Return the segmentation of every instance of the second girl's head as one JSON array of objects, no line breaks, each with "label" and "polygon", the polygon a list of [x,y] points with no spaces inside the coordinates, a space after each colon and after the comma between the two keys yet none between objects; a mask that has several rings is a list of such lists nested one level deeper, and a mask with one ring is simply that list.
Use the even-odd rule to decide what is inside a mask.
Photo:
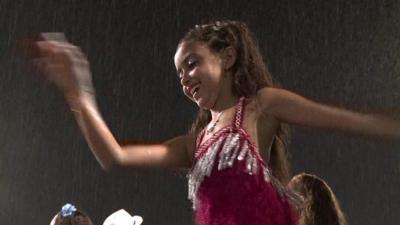
[{"label": "second girl's head", "polygon": [[327,183],[320,178],[314,175],[303,173],[294,176],[288,184],[288,188],[304,197],[304,205],[300,213],[299,225],[346,225],[347,223],[338,201],[335,195]]},{"label": "second girl's head", "polygon": [[93,223],[88,215],[82,211],[76,208],[75,206],[68,203],[63,206],[60,211],[54,217],[50,223],[50,225],[93,225]]}]

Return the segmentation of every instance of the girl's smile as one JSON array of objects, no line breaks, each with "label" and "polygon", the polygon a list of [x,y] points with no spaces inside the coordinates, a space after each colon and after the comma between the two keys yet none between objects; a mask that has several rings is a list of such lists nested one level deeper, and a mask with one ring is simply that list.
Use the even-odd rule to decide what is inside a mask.
[{"label": "girl's smile", "polygon": [[203,108],[209,108],[213,107],[220,93],[221,77],[221,60],[219,56],[213,53],[203,44],[196,42],[192,42],[190,43],[184,43],[179,46],[175,56],[175,63],[178,75],[180,79],[184,94],[193,101]]},{"label": "girl's smile", "polygon": [[236,99],[232,100],[233,97],[231,89],[232,82],[230,78],[223,69],[223,58],[221,54],[212,52],[206,45],[200,42],[185,42],[179,45],[174,60],[178,75],[185,95],[200,107],[206,109],[216,109],[218,110],[226,108],[225,103],[228,103],[235,102]]}]

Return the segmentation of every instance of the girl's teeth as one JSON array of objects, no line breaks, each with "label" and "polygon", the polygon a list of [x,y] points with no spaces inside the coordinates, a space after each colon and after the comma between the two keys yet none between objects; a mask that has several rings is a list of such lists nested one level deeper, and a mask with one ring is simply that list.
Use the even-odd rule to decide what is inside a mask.
[{"label": "girl's teeth", "polygon": [[197,86],[195,89],[194,87],[193,95],[196,94],[199,88]]}]

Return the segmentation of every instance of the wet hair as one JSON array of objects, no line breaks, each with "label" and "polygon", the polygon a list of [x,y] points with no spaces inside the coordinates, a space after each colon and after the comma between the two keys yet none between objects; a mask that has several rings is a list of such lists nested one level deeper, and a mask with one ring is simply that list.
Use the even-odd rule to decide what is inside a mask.
[{"label": "wet hair", "polygon": [[56,216],[54,225],[93,225],[93,223],[90,218],[87,214],[80,210],[75,211],[72,215],[64,217],[59,212]]},{"label": "wet hair", "polygon": [[318,177],[314,175],[302,173],[292,178],[289,187],[299,194],[304,198],[304,204],[299,215],[299,225],[348,225],[343,212],[340,207],[340,205],[335,195],[329,186],[325,181]]},{"label": "wet hair", "polygon": [[[250,98],[256,96],[258,91],[265,87],[273,87],[278,85],[273,80],[271,75],[264,61],[253,33],[249,29],[245,23],[237,21],[219,21],[201,25],[197,25],[186,33],[179,43],[178,48],[182,43],[198,42],[203,43],[214,53],[219,53],[228,47],[234,48],[236,52],[236,61],[231,68],[233,76],[232,81],[232,92],[234,96]],[[272,145],[268,163],[271,168],[274,175],[285,185],[289,179],[289,168],[287,148],[287,141],[288,131],[287,126],[281,124],[278,129]],[[197,117],[194,121],[191,128],[190,133],[198,134],[211,120],[211,111],[200,108]]]}]

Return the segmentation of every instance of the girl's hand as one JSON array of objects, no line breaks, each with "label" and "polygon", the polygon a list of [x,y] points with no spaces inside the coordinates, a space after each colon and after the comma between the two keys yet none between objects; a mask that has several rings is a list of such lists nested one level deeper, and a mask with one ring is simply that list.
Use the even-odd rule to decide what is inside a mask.
[{"label": "girl's hand", "polygon": [[48,80],[52,82],[62,91],[68,102],[73,101],[80,97],[88,94],[92,95],[94,92],[89,64],[86,57],[79,47],[75,46],[61,38],[51,38],[54,37],[59,37],[63,35],[53,35],[46,34],[44,40],[45,41],[38,41],[34,44],[39,50],[40,58],[34,59],[39,69],[44,72]]}]

